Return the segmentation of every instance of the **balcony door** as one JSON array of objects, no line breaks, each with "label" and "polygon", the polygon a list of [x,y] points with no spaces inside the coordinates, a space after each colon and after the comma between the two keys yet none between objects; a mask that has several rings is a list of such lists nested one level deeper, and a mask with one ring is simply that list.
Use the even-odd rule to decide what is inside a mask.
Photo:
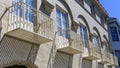
[{"label": "balcony door", "polygon": [[24,1],[27,5],[25,11],[25,19],[28,21],[33,22],[33,18],[34,20],[33,16],[34,12],[33,13],[34,4],[34,0],[24,0]]},{"label": "balcony door", "polygon": [[67,38],[67,17],[66,13],[60,10],[61,9],[56,9],[56,16],[57,28],[58,34],[59,36],[63,36],[63,37]]},{"label": "balcony door", "polygon": [[93,43],[98,46],[99,46],[99,37],[96,35],[94,35],[93,38]]},{"label": "balcony door", "polygon": [[34,4],[34,0],[12,0],[12,7],[10,9],[10,17],[9,21],[10,27],[9,25],[9,30],[14,30],[12,29],[20,28],[33,32],[33,28],[34,24],[33,21],[34,23],[34,16],[33,16],[35,13],[35,11],[33,11]]},{"label": "balcony door", "polygon": [[80,31],[80,35],[82,39],[84,47],[87,47],[87,35],[85,27],[81,26],[79,26]]},{"label": "balcony door", "polygon": [[18,21],[19,20],[23,20],[27,22],[33,22],[33,14],[34,14],[33,10],[34,4],[34,0],[13,0],[12,3],[13,7],[12,8],[12,14],[14,18],[13,20]]}]

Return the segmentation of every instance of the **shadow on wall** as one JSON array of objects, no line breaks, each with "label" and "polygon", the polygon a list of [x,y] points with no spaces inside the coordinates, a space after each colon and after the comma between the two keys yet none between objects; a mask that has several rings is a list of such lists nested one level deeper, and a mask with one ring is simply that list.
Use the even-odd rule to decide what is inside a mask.
[{"label": "shadow on wall", "polygon": [[9,67],[3,67],[6,68],[27,68],[27,67],[23,65],[19,65],[15,64],[17,65],[7,66]]},{"label": "shadow on wall", "polygon": [[45,10],[45,7],[42,3],[39,9],[41,11],[49,16],[52,14],[50,13],[49,12]]},{"label": "shadow on wall", "polygon": [[45,0],[42,0],[42,3],[39,9],[41,11],[49,16],[50,16],[52,11],[54,7],[52,4]]}]

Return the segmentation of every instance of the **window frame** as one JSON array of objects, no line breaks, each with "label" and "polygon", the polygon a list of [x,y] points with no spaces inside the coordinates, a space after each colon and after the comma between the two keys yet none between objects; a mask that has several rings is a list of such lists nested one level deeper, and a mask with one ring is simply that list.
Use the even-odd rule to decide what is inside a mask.
[{"label": "window frame", "polygon": [[81,5],[84,5],[84,0],[78,0]]},{"label": "window frame", "polygon": [[93,44],[97,45],[98,47],[100,42],[99,40],[99,36],[97,35],[93,35],[93,41],[92,39]]},{"label": "window frame", "polygon": [[[115,50],[115,55],[116,55],[118,59],[118,63],[120,67],[120,51],[120,50]],[[118,52],[119,54],[117,54]],[[119,55],[119,56],[118,57],[118,55]]]},{"label": "window frame", "polygon": [[[31,2],[27,3],[28,2],[28,0],[12,0],[12,5],[14,5],[15,3],[21,2],[21,3],[17,4],[16,5],[12,7],[12,14],[13,16],[17,16],[18,17],[26,20],[27,22],[30,22],[33,23],[34,20],[34,17],[33,14],[34,14],[33,8],[35,3],[34,0],[29,0],[29,1],[31,1]],[[22,2],[25,3],[26,5],[23,6],[21,5],[22,4]],[[32,1],[32,4],[31,4]],[[30,4],[29,3],[30,3]]]},{"label": "window frame", "polygon": [[[111,27],[110,28],[110,33],[112,41],[119,41],[118,30],[117,32],[117,27]],[[114,31],[112,31],[113,29],[114,28]],[[111,31],[111,29],[112,29],[112,30]]]},{"label": "window frame", "polygon": [[[56,9],[56,21],[58,33],[59,36],[64,36],[62,37],[68,38],[67,31],[68,20],[67,16],[68,17],[67,11],[66,13],[64,10],[57,7]],[[60,16],[57,16],[58,15],[57,12],[58,10],[60,14]],[[58,17],[60,21],[59,26],[58,24]],[[65,19],[63,19],[64,17],[65,15]]]},{"label": "window frame", "polygon": [[90,4],[90,8],[91,14],[95,17],[97,16],[94,14],[96,14],[95,10],[95,6],[92,4],[91,6]]},{"label": "window frame", "polygon": [[[87,30],[85,26],[81,25],[78,26],[80,33],[79,31],[80,35],[80,36],[83,42],[84,47],[87,47],[88,38],[87,37]],[[82,31],[81,29],[82,26]],[[82,34],[82,35],[81,36],[81,34]]]}]

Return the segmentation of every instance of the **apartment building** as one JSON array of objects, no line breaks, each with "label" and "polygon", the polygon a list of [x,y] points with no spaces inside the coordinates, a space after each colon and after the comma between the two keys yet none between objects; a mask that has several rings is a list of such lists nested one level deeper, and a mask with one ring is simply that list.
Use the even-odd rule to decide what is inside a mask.
[{"label": "apartment building", "polygon": [[116,56],[115,56],[111,53],[113,53],[112,48],[109,43],[108,33],[107,22],[106,20],[109,16],[100,4],[98,0],[0,0],[0,4],[1,8],[0,13],[1,33],[0,50],[0,66],[3,68],[114,68],[118,65]]},{"label": "apartment building", "polygon": [[111,44],[112,47],[114,51],[114,54],[117,56],[118,60],[118,64],[119,64],[117,68],[120,68],[120,45],[119,47],[120,43],[120,26],[119,21],[115,18],[108,18],[108,25],[109,33],[109,37]]}]

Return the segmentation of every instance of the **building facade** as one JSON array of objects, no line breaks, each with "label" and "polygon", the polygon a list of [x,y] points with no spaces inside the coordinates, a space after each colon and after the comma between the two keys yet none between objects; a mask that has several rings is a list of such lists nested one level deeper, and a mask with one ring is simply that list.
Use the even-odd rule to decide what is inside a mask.
[{"label": "building facade", "polygon": [[117,56],[118,60],[118,62],[119,66],[116,68],[120,68],[120,45],[119,47],[120,43],[120,26],[119,21],[115,18],[110,18],[109,17],[108,22],[109,35],[110,39],[109,37],[113,50],[114,50],[114,54]]},{"label": "building facade", "polygon": [[109,16],[108,15],[97,0],[7,0],[7,2],[4,0],[0,0],[1,11],[0,12],[1,31],[0,52],[0,66],[3,68],[114,68],[118,65],[116,55],[115,57],[112,53],[112,48],[109,43],[108,33],[107,29],[108,31],[106,20]]}]

